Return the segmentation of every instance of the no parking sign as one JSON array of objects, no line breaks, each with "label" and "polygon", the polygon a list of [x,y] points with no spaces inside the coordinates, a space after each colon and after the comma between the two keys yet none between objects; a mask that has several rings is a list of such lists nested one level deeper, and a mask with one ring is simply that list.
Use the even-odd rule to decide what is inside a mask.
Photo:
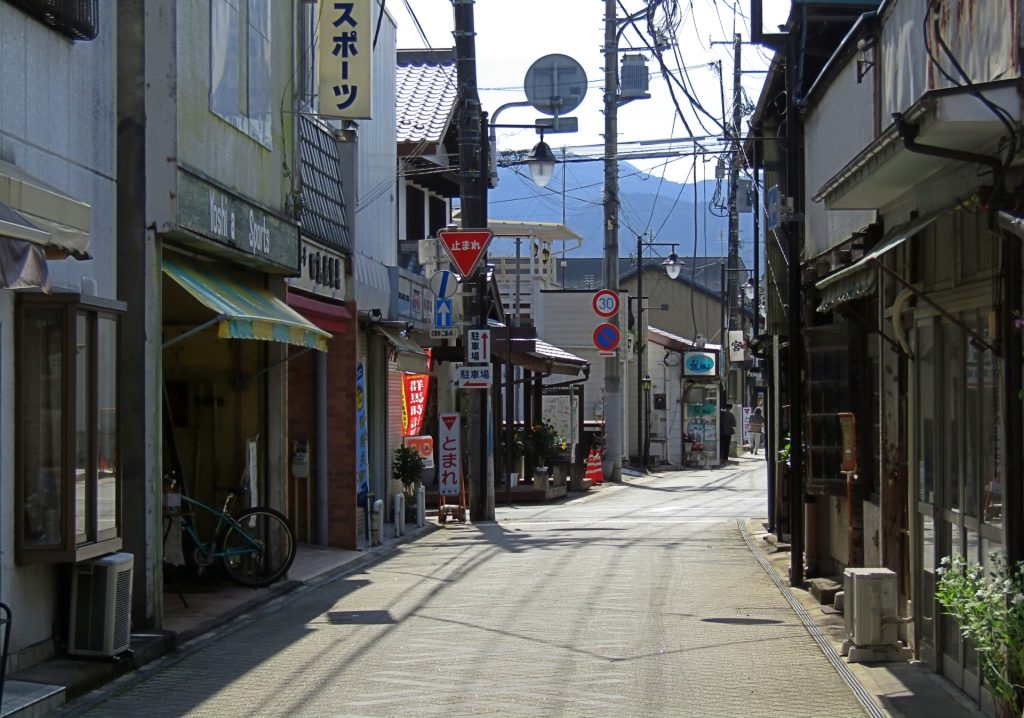
[{"label": "no parking sign", "polygon": [[597,349],[603,351],[613,351],[618,347],[621,337],[619,329],[614,324],[608,323],[602,323],[594,330],[593,337],[594,344]]}]

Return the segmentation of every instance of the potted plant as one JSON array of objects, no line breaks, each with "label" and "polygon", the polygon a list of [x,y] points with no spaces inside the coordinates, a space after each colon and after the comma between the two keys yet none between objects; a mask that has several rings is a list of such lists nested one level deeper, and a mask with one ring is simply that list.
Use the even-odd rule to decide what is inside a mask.
[{"label": "potted plant", "polygon": [[406,506],[414,505],[416,490],[422,475],[423,467],[423,460],[418,450],[407,446],[400,446],[394,450],[391,468],[393,478],[402,481],[403,493],[406,498]]},{"label": "potted plant", "polygon": [[957,620],[962,636],[970,641],[976,651],[986,686],[996,702],[997,713],[1002,716],[1021,716],[1024,709],[1024,576],[1024,561],[1009,567],[1003,552],[990,553],[989,569],[967,561],[961,554],[943,558],[937,571],[939,578],[936,588],[936,598],[946,613]]},{"label": "potted plant", "polygon": [[561,451],[561,445],[563,441],[554,427],[549,421],[545,420],[526,428],[517,433],[517,443],[524,454],[532,458],[535,476],[541,476],[546,479],[548,475],[548,462]]}]

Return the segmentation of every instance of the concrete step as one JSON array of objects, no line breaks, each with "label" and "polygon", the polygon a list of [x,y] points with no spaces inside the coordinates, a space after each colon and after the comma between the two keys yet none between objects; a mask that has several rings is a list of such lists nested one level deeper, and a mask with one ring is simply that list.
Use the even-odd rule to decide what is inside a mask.
[{"label": "concrete step", "polygon": [[4,685],[3,702],[0,712],[0,718],[42,718],[54,714],[66,701],[66,692],[64,686],[53,685],[14,680],[7,680]]},{"label": "concrete step", "polygon": [[811,595],[822,605],[833,605],[835,594],[844,589],[841,577],[816,577],[807,580],[808,589]]}]

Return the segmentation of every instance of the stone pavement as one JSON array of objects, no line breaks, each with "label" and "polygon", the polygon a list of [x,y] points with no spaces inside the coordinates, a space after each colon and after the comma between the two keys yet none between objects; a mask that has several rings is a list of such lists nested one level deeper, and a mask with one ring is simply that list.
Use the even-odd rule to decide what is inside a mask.
[{"label": "stone pavement", "polygon": [[242,617],[97,694],[66,708],[67,715],[220,715],[399,716],[408,715],[539,716],[864,716],[864,706],[826,657],[750,549],[736,519],[764,512],[763,472],[742,463],[724,469],[667,473],[604,486],[581,499],[548,506],[500,508],[498,523],[448,527],[404,546],[380,564],[304,587]]}]

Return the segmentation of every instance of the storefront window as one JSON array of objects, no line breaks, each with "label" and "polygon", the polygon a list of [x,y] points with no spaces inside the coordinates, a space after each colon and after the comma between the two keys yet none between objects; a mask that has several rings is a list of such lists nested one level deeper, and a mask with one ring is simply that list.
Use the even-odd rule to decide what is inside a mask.
[{"label": "storefront window", "polygon": [[60,545],[64,542],[63,523],[60,519],[64,499],[61,479],[64,439],[62,418],[64,383],[63,379],[64,351],[64,313],[58,308],[34,308],[23,312],[20,344],[22,363],[36,368],[34,381],[19,382],[20,396],[19,402],[21,435],[19,450],[20,465],[22,542],[30,546]]},{"label": "storefront window", "polygon": [[944,438],[942,483],[943,487],[943,507],[955,510],[960,509],[960,488],[962,477],[960,462],[960,447],[964,440],[962,432],[963,424],[961,418],[959,403],[960,390],[963,385],[963,377],[961,368],[962,358],[961,350],[963,341],[961,333],[956,327],[947,325],[943,334],[943,355],[944,373],[940,384],[943,388],[941,393],[944,409],[943,424],[945,428],[940,435]]},{"label": "storefront window", "polygon": [[919,327],[916,333],[915,354],[917,358],[918,378],[917,395],[919,399],[920,426],[919,443],[919,464],[918,499],[925,503],[934,504],[935,480],[934,471],[935,463],[934,458],[936,431],[935,380],[935,368],[934,328],[930,322]]},{"label": "storefront window", "polygon": [[120,489],[117,456],[118,315],[124,304],[110,300],[59,293],[48,295],[40,293],[19,295],[16,378],[18,505],[18,561],[66,562],[81,560],[120,549],[118,522]]}]

